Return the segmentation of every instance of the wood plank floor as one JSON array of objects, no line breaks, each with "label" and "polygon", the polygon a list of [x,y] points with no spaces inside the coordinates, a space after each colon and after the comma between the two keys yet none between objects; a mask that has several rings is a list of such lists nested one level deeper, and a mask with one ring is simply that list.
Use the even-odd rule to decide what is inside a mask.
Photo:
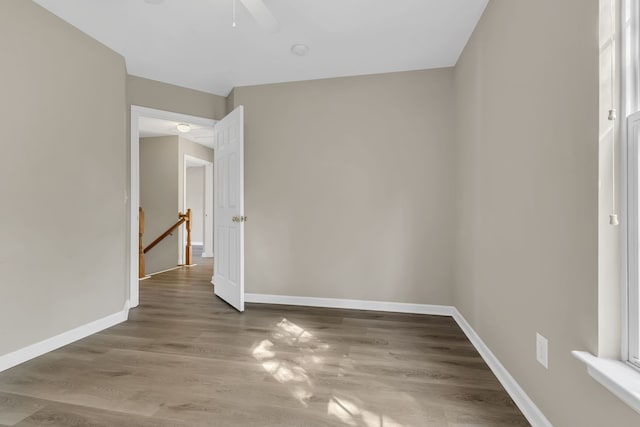
[{"label": "wood plank floor", "polygon": [[249,304],[241,315],[212,295],[210,260],[197,259],[198,266],[165,273],[141,282],[141,307],[131,311],[129,321],[4,372],[0,374],[0,426],[358,426],[373,427],[416,426],[524,426],[529,425],[454,321],[445,317]]}]

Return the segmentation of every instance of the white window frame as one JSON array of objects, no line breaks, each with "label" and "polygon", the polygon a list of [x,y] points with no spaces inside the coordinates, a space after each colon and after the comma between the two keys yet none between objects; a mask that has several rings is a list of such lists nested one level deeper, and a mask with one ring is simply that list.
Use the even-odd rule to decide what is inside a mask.
[{"label": "white window frame", "polygon": [[627,148],[626,152],[627,162],[627,189],[628,193],[626,210],[627,224],[627,250],[628,258],[627,265],[628,283],[626,295],[626,307],[622,308],[627,312],[625,317],[626,329],[622,340],[627,342],[625,353],[627,361],[636,367],[640,368],[640,295],[639,265],[640,255],[639,249],[640,237],[640,212],[638,202],[640,188],[638,178],[640,154],[638,144],[640,140],[640,112],[636,112],[627,118]]},{"label": "white window frame", "polygon": [[622,333],[622,358],[640,370],[640,207],[640,184],[639,180],[640,164],[640,77],[640,7],[637,0],[622,0],[621,17],[621,96],[621,111],[619,115],[622,119],[620,126],[623,176],[621,192],[622,198],[622,235],[623,252],[627,255],[623,258]]}]

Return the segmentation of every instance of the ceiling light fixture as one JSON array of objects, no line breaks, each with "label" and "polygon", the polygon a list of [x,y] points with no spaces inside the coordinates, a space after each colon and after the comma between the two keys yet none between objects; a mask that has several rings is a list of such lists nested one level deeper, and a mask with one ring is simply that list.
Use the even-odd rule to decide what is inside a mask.
[{"label": "ceiling light fixture", "polygon": [[304,56],[309,52],[309,48],[307,45],[303,44],[295,44],[291,46],[291,52],[296,55],[299,56]]},{"label": "ceiling light fixture", "polygon": [[176,125],[176,129],[180,132],[183,133],[187,133],[191,131],[191,126],[188,124],[181,124],[183,123]]}]

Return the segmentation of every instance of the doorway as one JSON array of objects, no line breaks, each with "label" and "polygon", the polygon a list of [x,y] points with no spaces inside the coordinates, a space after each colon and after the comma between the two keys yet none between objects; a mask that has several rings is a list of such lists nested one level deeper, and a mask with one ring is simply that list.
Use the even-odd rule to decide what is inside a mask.
[{"label": "doorway", "polygon": [[[213,191],[212,187],[213,183],[213,162],[186,154],[183,155],[183,196],[183,210],[188,208],[192,210],[192,244],[194,248],[194,255],[197,258],[213,258]],[[183,232],[181,248],[186,246],[186,237]]]},{"label": "doorway", "polygon": [[[139,259],[138,242],[140,195],[140,142],[141,120],[169,122],[175,130],[166,130],[170,134],[179,135],[178,125],[186,124],[193,127],[213,129],[216,122],[215,120],[138,106],[131,106],[130,191],[129,195],[130,207],[130,232],[129,307],[133,308],[139,306]],[[184,150],[178,150],[178,158],[175,165],[179,167],[179,174],[182,185],[178,185],[182,193],[177,197],[177,201],[181,208],[184,208]],[[213,198],[213,161],[205,178],[208,184],[209,204],[210,210],[207,215],[212,218]],[[208,247],[210,251],[205,254],[213,256],[213,223],[203,232],[211,234],[211,238],[203,239],[203,243],[210,242]],[[186,237],[180,230],[178,239],[180,243],[178,251],[178,263],[185,258],[185,254],[183,242]],[[192,141],[198,144],[213,148],[213,136],[207,141]]]}]

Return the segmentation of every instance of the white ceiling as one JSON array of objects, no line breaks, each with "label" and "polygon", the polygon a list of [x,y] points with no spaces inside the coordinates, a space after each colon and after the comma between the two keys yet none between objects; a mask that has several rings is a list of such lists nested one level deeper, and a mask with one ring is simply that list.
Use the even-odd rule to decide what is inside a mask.
[{"label": "white ceiling", "polygon": [[[129,74],[226,96],[233,87],[250,85],[453,66],[457,60],[489,0],[263,0],[280,25],[278,31],[271,32],[260,26],[238,0],[237,7],[237,28],[232,28],[232,0],[164,0],[159,1],[129,0],[34,0],[36,2],[124,56]],[[308,44],[310,50],[305,57],[294,56],[289,49],[296,43]]]},{"label": "white ceiling", "polygon": [[180,133],[176,127],[180,122],[171,121],[160,119],[144,117],[140,117],[138,126],[140,138],[163,136],[179,135],[184,138],[209,148],[214,148],[214,141],[213,128],[185,123],[191,125],[191,131],[187,133]]}]

